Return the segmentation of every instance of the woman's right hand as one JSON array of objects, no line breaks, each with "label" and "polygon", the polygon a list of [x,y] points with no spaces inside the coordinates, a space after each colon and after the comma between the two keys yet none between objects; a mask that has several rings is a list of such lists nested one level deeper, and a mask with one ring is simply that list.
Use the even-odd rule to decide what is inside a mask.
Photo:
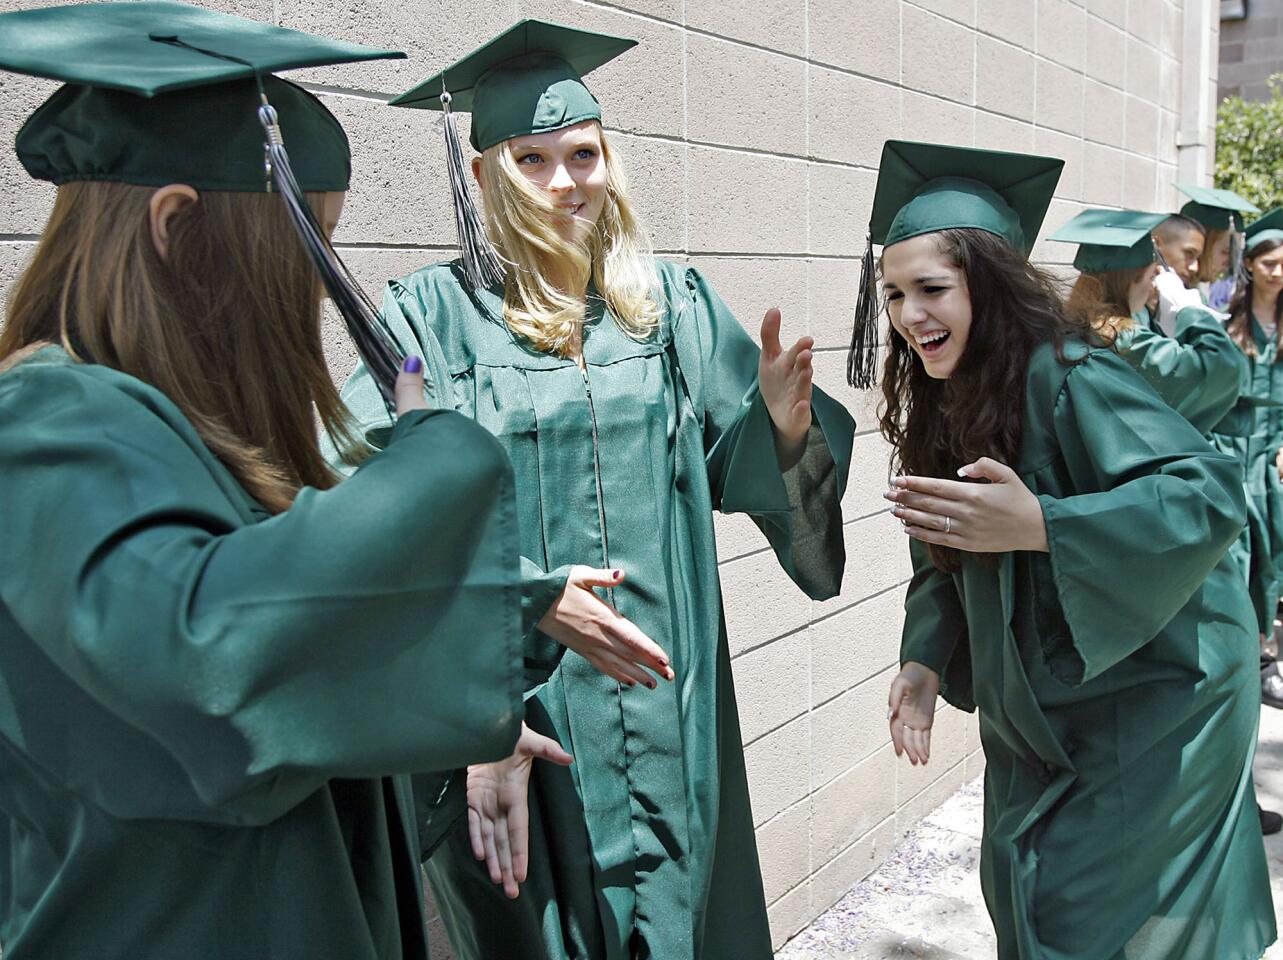
[{"label": "woman's right hand", "polygon": [[592,592],[594,587],[610,588],[619,586],[625,581],[622,570],[599,570],[581,565],[572,566],[563,591],[539,622],[538,627],[543,633],[582,656],[599,671],[630,687],[639,682],[653,689],[658,686],[646,669],[652,670],[671,682],[675,675],[663,650],[635,625]]},{"label": "woman's right hand", "polygon": [[939,674],[918,662],[909,661],[905,663],[890,687],[888,719],[896,756],[907,755],[912,765],[925,764],[929,761],[931,727],[934,720],[936,701],[939,690]]}]

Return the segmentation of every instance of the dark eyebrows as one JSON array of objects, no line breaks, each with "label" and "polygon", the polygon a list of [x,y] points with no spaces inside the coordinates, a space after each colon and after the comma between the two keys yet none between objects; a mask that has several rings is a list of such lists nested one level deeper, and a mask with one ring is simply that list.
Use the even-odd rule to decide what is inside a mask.
[{"label": "dark eyebrows", "polygon": [[[939,281],[950,282],[954,279],[948,275],[927,275],[915,278],[913,283],[920,286]],[[884,289],[899,289],[898,285],[893,282],[884,280],[883,285]]]}]

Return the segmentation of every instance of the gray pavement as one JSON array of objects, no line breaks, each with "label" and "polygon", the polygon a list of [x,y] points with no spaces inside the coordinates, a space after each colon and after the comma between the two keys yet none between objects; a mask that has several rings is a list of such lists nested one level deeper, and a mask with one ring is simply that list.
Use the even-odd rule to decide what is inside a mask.
[{"label": "gray pavement", "polygon": [[[979,886],[978,869],[982,811],[981,786],[979,779],[965,786],[910,833],[881,867],[781,949],[776,960],[986,960],[994,956],[995,944]],[[1255,773],[1259,799],[1265,808],[1283,811],[1283,711],[1263,707]],[[1283,833],[1266,839],[1276,911],[1283,905]],[[1283,960],[1283,943],[1268,949],[1263,960]]]}]

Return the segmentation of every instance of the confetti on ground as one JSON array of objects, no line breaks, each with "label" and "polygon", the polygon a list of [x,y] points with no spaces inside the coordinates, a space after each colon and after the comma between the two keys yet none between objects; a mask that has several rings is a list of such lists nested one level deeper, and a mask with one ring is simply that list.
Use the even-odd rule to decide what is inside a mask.
[{"label": "confetti on ground", "polygon": [[[775,960],[991,960],[997,950],[977,878],[983,801],[980,778],[966,785],[910,832],[880,867],[781,949]],[[1263,707],[1255,775],[1260,801],[1266,808],[1283,812],[1283,711]],[[1283,833],[1266,839],[1276,911],[1283,905]],[[1262,960],[1283,960],[1283,943],[1269,949]]]}]

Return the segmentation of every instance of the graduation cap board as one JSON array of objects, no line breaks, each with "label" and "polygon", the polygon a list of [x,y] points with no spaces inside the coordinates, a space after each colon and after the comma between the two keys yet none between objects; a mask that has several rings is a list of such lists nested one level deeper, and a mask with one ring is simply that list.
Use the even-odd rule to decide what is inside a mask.
[{"label": "graduation cap board", "polygon": [[1277,207],[1267,213],[1246,229],[1245,252],[1250,254],[1256,246],[1269,241],[1278,241],[1283,242],[1283,207]]},{"label": "graduation cap board", "polygon": [[1227,229],[1242,230],[1242,213],[1260,213],[1260,209],[1231,190],[1176,184],[1176,188],[1191,199],[1180,209],[1180,214],[1196,221],[1209,229]]},{"label": "graduation cap board", "polygon": [[347,190],[350,178],[350,149],[341,125],[313,94],[271,75],[275,70],[398,57],[405,54],[342,42],[166,0],[141,0],[48,7],[0,14],[0,69],[64,82],[23,124],[14,144],[22,164],[33,177],[59,184],[92,179],[151,186],[184,183],[200,191],[278,192],[362,356],[388,399],[399,365],[398,353],[377,324],[377,313],[332,248],[304,193]]},{"label": "graduation cap board", "polygon": [[876,377],[878,299],[872,245],[890,246],[911,238],[948,229],[978,229],[997,235],[1027,255],[1032,248],[1064,166],[1063,159],[955,146],[892,140],[884,144],[869,227],[868,245],[864,256],[851,349],[848,355],[848,382],[866,390]]},{"label": "graduation cap board", "polygon": [[1081,212],[1048,237],[1052,241],[1080,244],[1073,264],[1082,273],[1102,273],[1143,267],[1155,262],[1156,250],[1150,233],[1167,215],[1126,210],[1090,209]]},{"label": "graduation cap board", "polygon": [[470,194],[453,111],[472,112],[470,143],[479,153],[514,137],[550,132],[590,120],[601,121],[601,106],[583,82],[583,76],[637,45],[637,41],[535,19],[526,19],[391,101],[390,105],[443,111],[448,169],[465,272],[474,289],[493,286],[504,280],[505,264],[489,243],[483,223]]}]

